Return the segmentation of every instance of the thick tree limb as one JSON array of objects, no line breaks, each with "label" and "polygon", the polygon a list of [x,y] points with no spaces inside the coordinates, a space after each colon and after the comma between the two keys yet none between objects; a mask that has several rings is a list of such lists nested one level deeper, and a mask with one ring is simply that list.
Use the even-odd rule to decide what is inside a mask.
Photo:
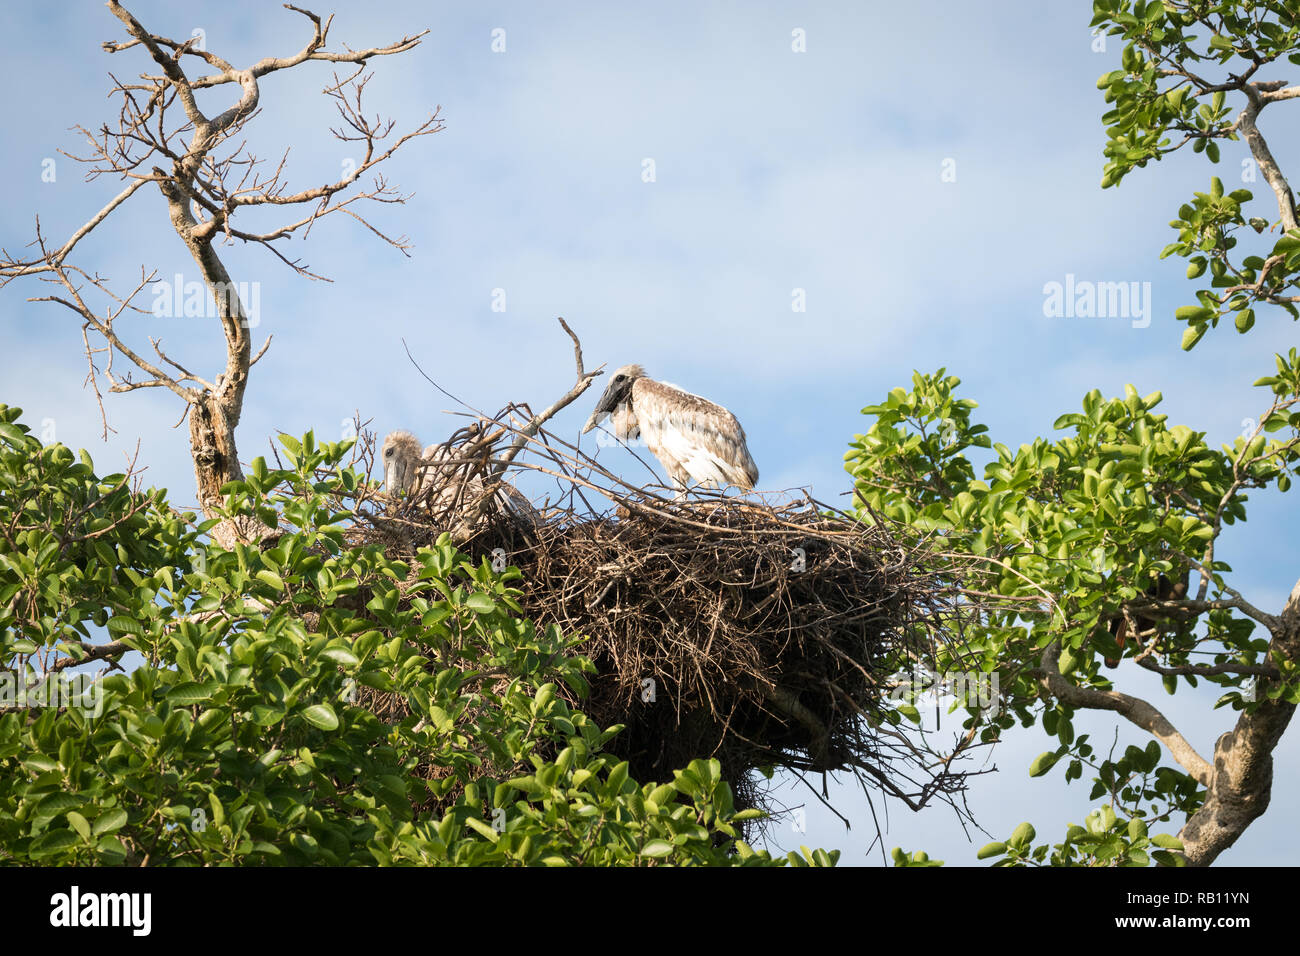
[{"label": "thick tree limb", "polygon": [[59,672],[69,667],[73,667],[101,660],[108,660],[116,662],[118,658],[133,649],[121,640],[117,640],[101,644],[79,643],[80,648],[84,652],[84,656],[76,658],[70,656],[60,658],[52,663],[47,669],[47,673]]},{"label": "thick tree limb", "polygon": [[1254,84],[1241,84],[1248,99],[1247,105],[1237,119],[1236,126],[1240,129],[1250,148],[1257,165],[1275,194],[1284,230],[1288,231],[1298,228],[1295,202],[1289,186],[1278,165],[1266,141],[1259,131],[1256,121],[1259,113],[1267,101]]},{"label": "thick tree limb", "polygon": [[1154,736],[1163,743],[1175,760],[1204,786],[1209,786],[1214,772],[1213,768],[1159,710],[1144,700],[1120,692],[1076,685],[1067,680],[1059,671],[1061,649],[1059,642],[1053,641],[1043,652],[1039,666],[1031,672],[1046,692],[1068,706],[1076,708],[1113,711]]}]

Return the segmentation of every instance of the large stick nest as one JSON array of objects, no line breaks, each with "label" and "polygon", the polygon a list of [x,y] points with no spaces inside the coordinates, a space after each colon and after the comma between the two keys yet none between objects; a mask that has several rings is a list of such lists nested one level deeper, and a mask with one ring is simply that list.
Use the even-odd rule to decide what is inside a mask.
[{"label": "large stick nest", "polygon": [[[717,757],[743,804],[758,801],[752,769],[782,767],[798,773],[847,771],[917,809],[936,795],[952,804],[965,787],[952,759],[975,739],[969,732],[938,753],[884,719],[890,678],[903,659],[924,659],[938,641],[960,640],[961,626],[980,609],[953,579],[951,556],[939,562],[927,545],[905,545],[883,522],[868,523],[802,495],[739,497],[700,492],[681,499],[627,484],[566,440],[520,421],[537,422],[525,407],[511,406],[495,417],[484,416],[448,440],[439,473],[409,498],[364,501],[354,538],[405,558],[446,531],[471,556],[503,558],[520,569],[523,610],[539,627],[551,624],[590,638],[579,648],[597,667],[590,697],[570,701],[602,726],[626,726],[609,746],[640,780],[664,779],[696,757]],[[528,469],[551,477],[558,491],[531,516],[512,508],[496,484]]]}]

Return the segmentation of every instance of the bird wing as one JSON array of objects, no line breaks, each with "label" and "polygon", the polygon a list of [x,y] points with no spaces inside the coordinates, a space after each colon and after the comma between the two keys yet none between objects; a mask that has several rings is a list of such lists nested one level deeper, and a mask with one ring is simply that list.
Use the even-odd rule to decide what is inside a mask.
[{"label": "bird wing", "polygon": [[672,474],[675,465],[699,483],[736,486],[743,489],[751,489],[758,480],[758,470],[748,450],[743,429],[733,414],[722,406],[673,385],[648,379],[638,379],[633,385],[633,405],[636,410],[636,419],[650,449]]},{"label": "bird wing", "polygon": [[507,511],[531,525],[535,527],[541,524],[541,514],[528,498],[520,491],[507,481],[502,481],[497,492],[499,501],[503,504]]},{"label": "bird wing", "polygon": [[[434,508],[445,508],[454,503],[459,495],[459,505],[470,505],[483,495],[485,487],[481,475],[474,474],[459,488],[457,465],[448,463],[456,458],[442,445],[430,445],[424,449],[422,464],[428,479],[448,483],[450,487],[442,488],[433,499]],[[504,508],[533,526],[541,524],[541,514],[525,495],[502,477],[496,491],[497,502]]]}]

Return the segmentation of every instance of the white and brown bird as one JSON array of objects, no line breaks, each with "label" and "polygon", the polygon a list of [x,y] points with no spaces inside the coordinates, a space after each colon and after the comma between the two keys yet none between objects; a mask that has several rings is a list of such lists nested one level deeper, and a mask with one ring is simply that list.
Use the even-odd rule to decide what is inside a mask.
[{"label": "white and brown bird", "polygon": [[642,366],[633,364],[615,370],[606,389],[583,429],[584,434],[611,415],[614,436],[625,441],[643,437],[648,448],[663,465],[681,494],[690,480],[706,486],[735,486],[746,491],[754,488],[760,473],[747,447],[744,429],[728,409],[672,384],[648,378]]},{"label": "white and brown bird", "polygon": [[384,471],[384,487],[387,494],[410,493],[418,489],[424,478],[424,455],[432,456],[437,450],[437,446],[431,445],[422,451],[418,439],[410,431],[398,430],[387,435],[381,449],[381,460]]},{"label": "white and brown bird", "polygon": [[[397,430],[386,437],[381,449],[385,490],[391,495],[402,493],[412,495],[432,481],[446,486],[430,499],[430,508],[436,511],[451,506],[459,495],[462,505],[472,505],[483,493],[484,485],[481,477],[473,475],[461,491],[453,480],[460,468],[445,445],[429,445],[422,450],[418,439],[409,431]],[[529,499],[511,484],[502,479],[497,490],[497,499],[509,512],[534,525],[540,521],[540,515]]]}]

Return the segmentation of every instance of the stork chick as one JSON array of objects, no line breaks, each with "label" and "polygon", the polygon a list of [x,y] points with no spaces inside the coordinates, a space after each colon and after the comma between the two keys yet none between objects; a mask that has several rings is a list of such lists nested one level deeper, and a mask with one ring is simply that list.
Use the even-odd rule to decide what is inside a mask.
[{"label": "stork chick", "polygon": [[436,446],[430,446],[422,451],[418,439],[410,431],[396,430],[386,437],[381,450],[385,479],[384,483],[385,491],[391,495],[416,490],[423,476],[422,458],[436,451]]},{"label": "stork chick", "polygon": [[[452,459],[450,452],[442,445],[428,445],[421,451],[419,440],[409,431],[399,430],[391,433],[386,437],[381,449],[385,478],[385,489],[391,496],[399,493],[414,494],[428,481],[451,477],[450,468],[442,463]],[[540,522],[541,516],[528,498],[503,479],[496,490],[497,499],[509,512],[534,525]],[[484,485],[481,477],[474,475],[466,484],[460,501],[465,504],[471,504],[483,495]],[[457,493],[456,487],[441,490],[431,503],[434,510],[452,505]]]}]

